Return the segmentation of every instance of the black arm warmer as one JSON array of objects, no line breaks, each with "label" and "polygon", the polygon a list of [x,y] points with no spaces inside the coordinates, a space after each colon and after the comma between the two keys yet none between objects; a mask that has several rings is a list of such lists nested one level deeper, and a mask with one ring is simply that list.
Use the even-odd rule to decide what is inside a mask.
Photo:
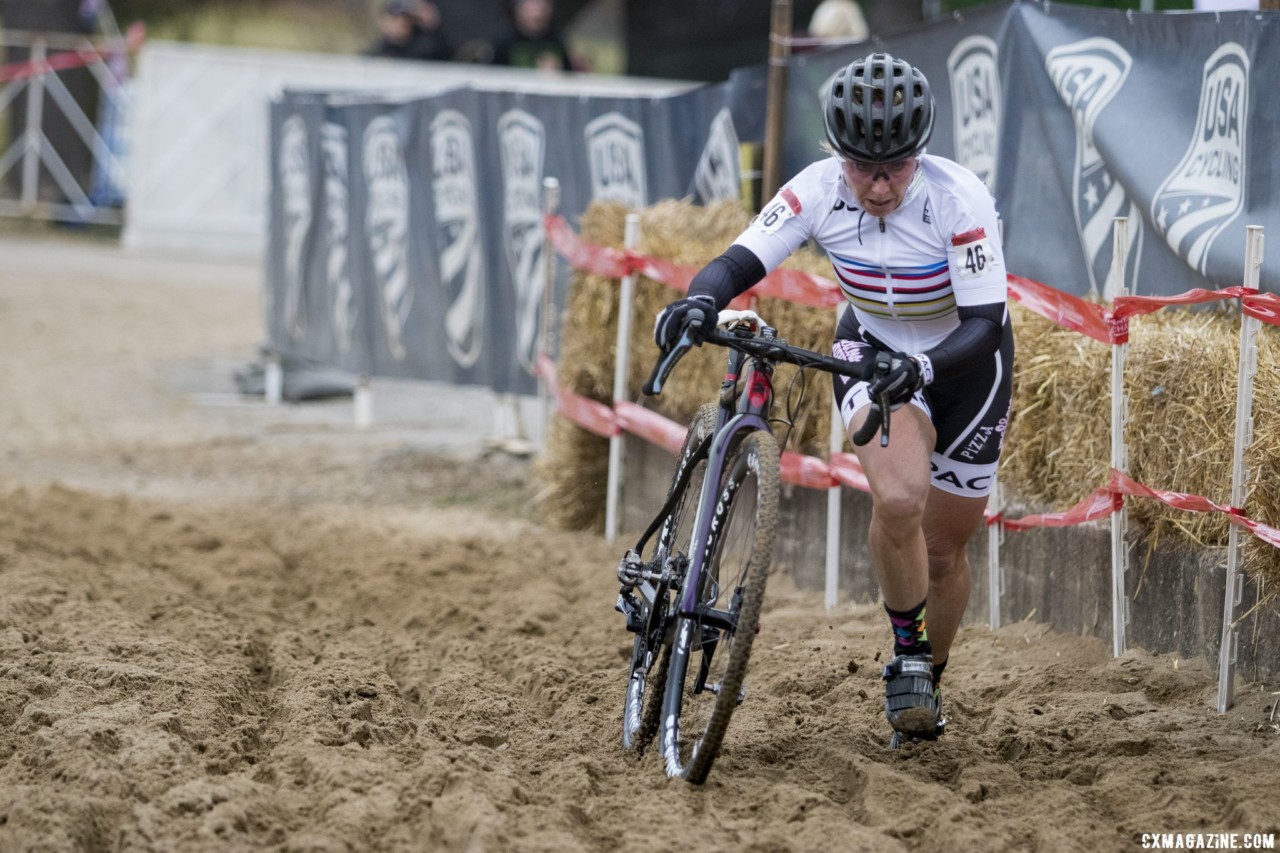
[{"label": "black arm warmer", "polygon": [[692,280],[688,292],[690,296],[707,295],[715,299],[717,310],[722,310],[735,298],[745,292],[764,278],[766,271],[760,259],[749,250],[739,245],[731,245],[726,251],[703,267]]},{"label": "black arm warmer", "polygon": [[1006,307],[1004,302],[974,306],[958,307],[957,311],[961,322],[939,345],[924,352],[931,362],[934,382],[955,378],[972,370],[988,358],[1000,347],[1003,331],[1003,323]]}]

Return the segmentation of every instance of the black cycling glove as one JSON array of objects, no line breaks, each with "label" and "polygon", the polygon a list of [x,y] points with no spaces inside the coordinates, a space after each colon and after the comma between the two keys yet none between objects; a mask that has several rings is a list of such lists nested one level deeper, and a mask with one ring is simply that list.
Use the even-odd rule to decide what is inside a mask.
[{"label": "black cycling glove", "polygon": [[718,320],[718,312],[714,298],[708,295],[697,295],[680,299],[667,305],[656,317],[654,329],[654,341],[662,351],[670,351],[680,337],[684,327],[692,321],[695,342],[701,343],[710,331],[715,330]]},{"label": "black cycling glove", "polygon": [[902,352],[892,353],[889,372],[874,382],[869,390],[873,401],[878,401],[881,395],[887,392],[890,405],[897,405],[907,401],[926,384],[921,364],[914,358]]}]

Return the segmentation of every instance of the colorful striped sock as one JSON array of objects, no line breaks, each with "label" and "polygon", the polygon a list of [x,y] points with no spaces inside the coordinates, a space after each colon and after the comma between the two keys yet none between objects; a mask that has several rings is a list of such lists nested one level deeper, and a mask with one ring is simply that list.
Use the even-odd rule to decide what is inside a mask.
[{"label": "colorful striped sock", "polygon": [[908,655],[931,654],[932,648],[928,639],[925,617],[926,601],[922,600],[918,605],[905,611],[897,611],[889,608],[887,604],[883,606],[889,616],[894,635],[894,655]]}]

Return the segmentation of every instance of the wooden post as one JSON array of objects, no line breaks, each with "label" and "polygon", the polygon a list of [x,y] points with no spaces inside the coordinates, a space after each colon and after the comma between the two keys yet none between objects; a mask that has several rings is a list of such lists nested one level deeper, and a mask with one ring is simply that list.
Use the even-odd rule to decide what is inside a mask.
[{"label": "wooden post", "polygon": [[770,37],[769,67],[765,124],[764,161],[761,195],[762,203],[772,197],[781,185],[781,160],[786,101],[787,63],[790,53],[790,41],[793,24],[793,0],[773,0]]},{"label": "wooden post", "polygon": [[1260,0],[1259,6],[1260,10],[1280,11],[1280,0]]}]

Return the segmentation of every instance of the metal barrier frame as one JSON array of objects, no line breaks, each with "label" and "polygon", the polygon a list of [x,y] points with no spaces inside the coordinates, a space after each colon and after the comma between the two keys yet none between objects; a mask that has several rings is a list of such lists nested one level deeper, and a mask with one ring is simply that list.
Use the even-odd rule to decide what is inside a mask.
[{"label": "metal barrier frame", "polygon": [[[125,38],[100,39],[66,34],[0,30],[0,46],[26,48],[31,52],[27,60],[0,66],[0,115],[10,111],[20,92],[27,91],[24,132],[0,152],[0,215],[89,224],[121,225],[125,219],[124,207],[98,203],[83,189],[42,127],[46,108],[60,110],[89,151],[95,175],[105,175],[107,182],[123,191],[126,179],[122,159],[73,96],[59,75],[72,69],[86,68],[98,84],[100,95],[119,116],[126,117],[132,104],[125,75],[112,68],[112,60],[135,50],[142,33],[139,29]],[[64,200],[51,202],[41,198],[42,164]],[[10,195],[5,178],[16,169],[20,169],[21,179],[17,196]]]}]

